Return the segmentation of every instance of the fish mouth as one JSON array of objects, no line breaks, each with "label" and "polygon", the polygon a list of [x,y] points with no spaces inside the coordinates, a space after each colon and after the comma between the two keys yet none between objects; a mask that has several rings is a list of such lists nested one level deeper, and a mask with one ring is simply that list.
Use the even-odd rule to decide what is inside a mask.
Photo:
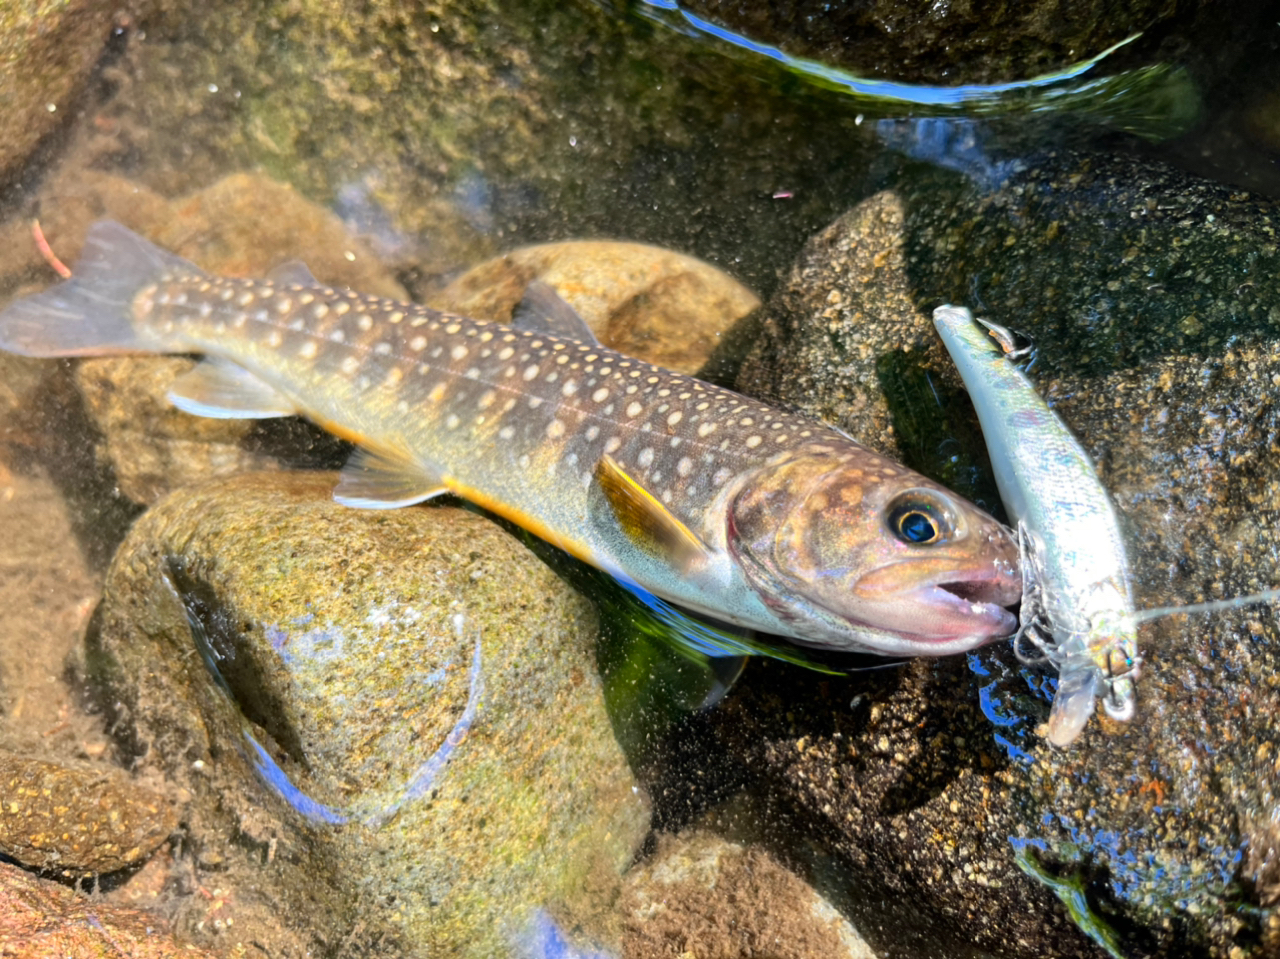
[{"label": "fish mouth", "polygon": [[1018,602],[1022,591],[1021,578],[1014,569],[996,561],[973,566],[959,566],[950,560],[932,561],[915,560],[890,564],[873,571],[860,579],[853,589],[860,599],[881,609],[886,626],[924,642],[947,645],[962,642],[972,646],[1014,634],[1019,618],[1006,607]]}]

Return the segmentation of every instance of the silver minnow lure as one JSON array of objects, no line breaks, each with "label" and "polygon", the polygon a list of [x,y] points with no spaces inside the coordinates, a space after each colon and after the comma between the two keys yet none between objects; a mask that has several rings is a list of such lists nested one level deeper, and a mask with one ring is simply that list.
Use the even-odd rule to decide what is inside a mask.
[{"label": "silver minnow lure", "polygon": [[93,226],[73,278],[0,312],[0,349],[34,356],[202,352],[207,359],[175,383],[169,397],[182,409],[205,416],[268,417],[301,414],[360,446],[334,491],[338,502],[365,508],[397,508],[451,492],[505,517],[634,588],[730,623],[814,645],[895,655],[937,655],[959,652],[1012,633],[1018,624],[1007,609],[1022,592],[1016,544],[1003,526],[955,494],[818,423],[603,348],[563,302],[549,298],[521,327],[485,322],[322,285],[298,264],[263,281],[213,277],[112,222]]},{"label": "silver minnow lure", "polygon": [[1024,544],[1022,626],[1035,640],[1038,621],[1046,623],[1053,642],[1042,647],[1061,672],[1049,722],[1049,741],[1066,747],[1081,733],[1100,691],[1109,716],[1123,721],[1133,716],[1139,659],[1128,563],[1114,509],[1088,455],[1023,374],[1005,354],[1012,349],[1012,336],[1004,328],[974,318],[965,307],[943,306],[935,310],[933,320],[969,392],[985,438],[1000,494]]}]

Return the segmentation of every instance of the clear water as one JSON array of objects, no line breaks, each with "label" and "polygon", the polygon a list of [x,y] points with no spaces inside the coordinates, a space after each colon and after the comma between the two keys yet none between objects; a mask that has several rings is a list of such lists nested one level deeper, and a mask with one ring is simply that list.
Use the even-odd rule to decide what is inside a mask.
[{"label": "clear water", "polygon": [[[1280,88],[1271,34],[1241,29],[1133,43],[1097,65],[1028,84],[946,91],[871,84],[680,16],[670,3],[640,2],[629,8],[503,1],[466,8],[376,9],[348,16],[320,3],[265,5],[261,14],[218,3],[120,24],[79,98],[56,107],[70,117],[12,172],[0,200],[8,240],[0,256],[0,289],[27,292],[53,279],[28,244],[27,221],[39,217],[56,252],[97,216],[134,217],[136,228],[166,228],[172,242],[213,230],[229,245],[242,236],[267,246],[284,226],[268,191],[227,189],[197,206],[189,199],[229,175],[251,171],[294,188],[299,197],[335,213],[410,295],[426,299],[459,271],[521,244],[584,238],[626,239],[673,248],[716,264],[768,299],[810,235],[908,169],[940,167],[995,184],[1020,160],[1045,148],[1068,147],[1157,159],[1232,186],[1280,198]],[[26,387],[43,373],[17,366],[1,368],[0,388],[22,398],[0,434],[0,496],[8,528],[35,523],[39,531],[0,559],[12,591],[7,661],[17,663],[34,647],[42,654],[1,674],[8,715],[7,743],[20,750],[99,759],[115,755],[93,710],[82,707],[76,649],[116,546],[139,512],[92,454],[98,440],[64,379]],[[668,829],[717,814],[729,834],[771,839],[852,914],[837,866],[772,821],[738,769],[717,767],[705,754],[707,715],[695,711],[719,681],[702,658],[675,654],[645,631],[654,627],[616,591],[596,597],[612,619],[600,655],[615,733],[655,802],[655,825]],[[1030,730],[1010,701],[1051,697],[1052,679],[1028,691],[985,681],[1004,667],[974,658],[969,663],[995,743],[1016,769],[1028,763]],[[299,427],[296,436],[262,440],[271,449],[291,448],[294,466],[334,466],[345,452]],[[521,949],[545,956],[575,954],[555,918],[539,912]],[[191,919],[191,889],[171,882],[157,901],[197,940],[212,933]],[[264,779],[287,798],[299,789],[259,745]],[[664,799],[664,788],[685,788],[706,766],[709,784],[698,798]],[[609,589],[553,556],[547,560],[588,591]],[[192,854],[175,846],[169,868]],[[732,356],[716,375],[731,376]]]}]

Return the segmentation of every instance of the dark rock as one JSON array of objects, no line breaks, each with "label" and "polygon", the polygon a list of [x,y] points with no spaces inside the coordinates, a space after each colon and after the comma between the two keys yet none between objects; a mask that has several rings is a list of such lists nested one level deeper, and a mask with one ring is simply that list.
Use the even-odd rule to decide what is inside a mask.
[{"label": "dark rock", "polygon": [[724,0],[681,0],[680,6],[738,32],[753,41],[777,46],[793,57],[815,60],[857,75],[920,84],[1000,83],[1027,79],[1062,69],[1096,55],[1113,45],[1208,4],[1171,4],[1162,0],[1145,0],[1120,7],[1098,0],[1063,5],[1055,0],[1007,5],[973,4],[940,4],[926,0],[909,3],[893,0],[840,4],[811,0],[787,4],[728,2]]},{"label": "dark rock", "polygon": [[[834,418],[856,436],[982,501],[995,499],[969,405],[927,315],[948,300],[1032,335],[1041,349],[1031,377],[1092,455],[1121,515],[1140,608],[1244,594],[1280,583],[1274,545],[1280,520],[1280,412],[1273,401],[1280,369],[1274,204],[1168,171],[1119,160],[1045,157],[990,194],[940,173],[908,193],[873,197],[815,238],[765,315],[766,338],[744,370],[744,381]],[[1277,785],[1275,711],[1280,708],[1280,631],[1272,608],[1160,619],[1142,626],[1138,716],[1128,725],[1098,717],[1071,750],[1055,750],[1039,737],[1053,686],[1051,678],[1016,663],[1007,647],[821,685],[815,697],[811,677],[756,673],[724,712],[723,735],[772,796],[842,861],[859,895],[858,927],[876,947],[898,956],[934,943],[946,954],[1096,956],[1105,941],[1125,955],[1259,957],[1280,950],[1280,918],[1275,907]],[[916,903],[910,931],[891,920],[884,903]]]}]

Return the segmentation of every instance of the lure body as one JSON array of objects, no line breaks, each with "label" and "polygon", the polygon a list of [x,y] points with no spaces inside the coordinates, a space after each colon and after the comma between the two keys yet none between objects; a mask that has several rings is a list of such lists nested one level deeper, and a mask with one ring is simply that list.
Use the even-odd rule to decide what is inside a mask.
[{"label": "lure body", "polygon": [[943,306],[934,311],[934,322],[960,374],[978,414],[1001,497],[1022,538],[1024,582],[1021,621],[1033,640],[1045,626],[1053,641],[1043,649],[1061,673],[1049,723],[1049,740],[1060,747],[1070,744],[1081,732],[1100,693],[1109,716],[1123,721],[1133,715],[1139,658],[1128,562],[1116,514],[1088,454],[1005,353],[1012,347],[1012,336],[1002,328],[973,318],[966,308]]}]

